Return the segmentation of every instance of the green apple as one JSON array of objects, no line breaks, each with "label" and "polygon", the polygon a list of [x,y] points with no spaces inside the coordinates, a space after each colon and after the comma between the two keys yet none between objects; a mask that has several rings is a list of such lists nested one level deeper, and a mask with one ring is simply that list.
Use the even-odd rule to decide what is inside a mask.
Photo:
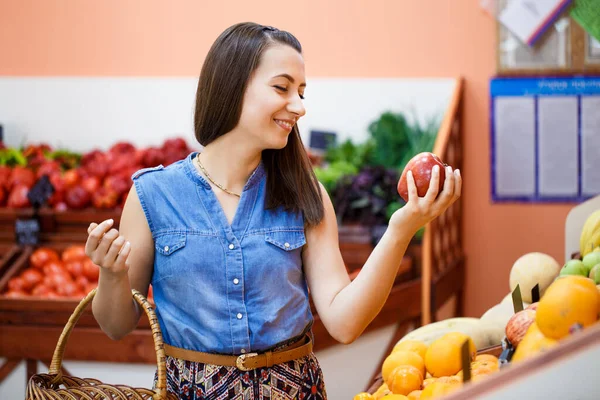
[{"label": "green apple", "polygon": [[592,268],[590,272],[589,277],[591,279],[595,282],[596,286],[600,284],[600,263],[592,267]]},{"label": "green apple", "polygon": [[559,276],[570,275],[578,275],[587,277],[588,276],[586,268],[582,261],[576,259],[572,259],[567,262],[560,271]]},{"label": "green apple", "polygon": [[582,261],[586,269],[588,276],[593,266],[600,264],[600,252],[591,252],[585,255]]}]

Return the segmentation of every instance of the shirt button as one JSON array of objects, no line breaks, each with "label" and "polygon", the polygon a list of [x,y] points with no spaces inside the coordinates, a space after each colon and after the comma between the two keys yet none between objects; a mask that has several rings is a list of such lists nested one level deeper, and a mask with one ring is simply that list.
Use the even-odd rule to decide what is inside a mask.
[{"label": "shirt button", "polygon": [[246,349],[243,348],[240,350],[242,354],[245,354],[246,353]]},{"label": "shirt button", "polygon": [[291,247],[290,246],[290,244],[286,242],[285,244],[284,242],[284,247],[287,248]]},{"label": "shirt button", "polygon": [[234,280],[233,278],[233,282],[235,285],[239,284],[239,279],[235,278]]},{"label": "shirt button", "polygon": [[169,250],[169,246],[165,246],[164,249],[165,252],[168,252]]},{"label": "shirt button", "polygon": [[237,319],[242,319],[243,315],[240,313],[237,314]]},{"label": "shirt button", "polygon": [[233,250],[235,246],[233,245],[235,244],[230,244],[229,247],[230,250]]}]

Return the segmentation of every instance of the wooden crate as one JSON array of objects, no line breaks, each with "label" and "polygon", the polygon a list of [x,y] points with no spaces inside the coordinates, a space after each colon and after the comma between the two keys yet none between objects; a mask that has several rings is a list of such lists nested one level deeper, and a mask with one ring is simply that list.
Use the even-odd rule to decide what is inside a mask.
[{"label": "wooden crate", "polygon": [[[90,208],[83,210],[69,210],[60,212],[49,208],[41,208],[38,212],[40,224],[40,240],[42,243],[61,242],[84,242],[87,237],[87,228],[91,222],[99,222],[111,218],[115,220],[115,227],[117,227],[120,220],[121,213],[121,209],[107,210],[98,210]],[[17,219],[26,219],[34,217],[34,212],[32,208],[22,209],[0,208],[0,243],[15,243],[15,224]]]}]

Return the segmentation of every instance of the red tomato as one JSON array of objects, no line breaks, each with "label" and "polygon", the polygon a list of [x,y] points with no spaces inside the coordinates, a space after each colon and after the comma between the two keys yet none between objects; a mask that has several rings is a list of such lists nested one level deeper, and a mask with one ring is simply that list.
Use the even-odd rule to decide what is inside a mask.
[{"label": "red tomato", "polygon": [[21,291],[14,291],[10,290],[4,294],[5,297],[10,298],[17,299],[26,297],[30,296],[25,292]]},{"label": "red tomato", "polygon": [[77,260],[87,257],[85,253],[85,247],[81,245],[73,245],[68,247],[63,251],[61,256],[61,260],[66,263],[70,261]]},{"label": "red tomato", "polygon": [[32,295],[34,296],[45,297],[50,290],[50,288],[44,284],[42,283],[40,284],[38,284],[32,291]]},{"label": "red tomato", "polygon": [[8,285],[9,291],[25,291],[25,281],[20,277],[14,277],[9,280]]},{"label": "red tomato", "polygon": [[61,296],[70,297],[71,297],[78,291],[78,287],[76,283],[72,281],[68,281],[56,286],[56,293]]},{"label": "red tomato", "polygon": [[68,271],[65,269],[64,265],[61,261],[55,260],[57,261],[51,261],[46,264],[43,268],[43,271],[46,276],[57,274],[69,275]]},{"label": "red tomato", "polygon": [[38,269],[42,269],[47,262],[52,261],[58,261],[59,259],[58,253],[52,249],[41,247],[34,251],[30,257],[29,261],[31,266]]},{"label": "red tomato", "polygon": [[21,277],[24,282],[24,290],[29,291],[31,290],[43,280],[43,274],[38,270],[31,267],[22,272]]},{"label": "red tomato", "polygon": [[59,296],[56,292],[52,291],[50,291],[43,297],[50,299],[55,298],[59,298],[62,296]]},{"label": "red tomato", "polygon": [[73,283],[73,279],[67,274],[58,273],[56,274],[47,275],[44,279],[43,283],[51,289],[55,290],[58,292],[62,286],[69,282]]},{"label": "red tomato", "polygon": [[75,282],[78,286],[81,291],[85,291],[89,284],[89,280],[85,276],[81,275],[76,278]]},{"label": "red tomato", "polygon": [[100,267],[93,263],[91,259],[90,260],[89,258],[84,260],[83,267],[83,275],[87,277],[91,282],[97,282],[99,278],[99,269]]},{"label": "red tomato", "polygon": [[65,268],[69,273],[73,279],[75,279],[80,276],[83,275],[83,268],[84,260],[82,259],[76,259],[69,261],[65,262]]}]

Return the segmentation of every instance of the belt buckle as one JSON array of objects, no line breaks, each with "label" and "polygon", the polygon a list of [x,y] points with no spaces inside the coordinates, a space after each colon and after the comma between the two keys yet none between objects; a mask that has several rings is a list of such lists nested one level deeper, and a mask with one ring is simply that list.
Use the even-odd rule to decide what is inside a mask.
[{"label": "belt buckle", "polygon": [[243,354],[237,357],[236,362],[236,366],[239,370],[244,371],[250,371],[254,369],[255,368],[249,368],[244,365],[244,361],[245,362],[247,358],[255,357],[258,356],[258,353],[246,353],[248,354]]}]

